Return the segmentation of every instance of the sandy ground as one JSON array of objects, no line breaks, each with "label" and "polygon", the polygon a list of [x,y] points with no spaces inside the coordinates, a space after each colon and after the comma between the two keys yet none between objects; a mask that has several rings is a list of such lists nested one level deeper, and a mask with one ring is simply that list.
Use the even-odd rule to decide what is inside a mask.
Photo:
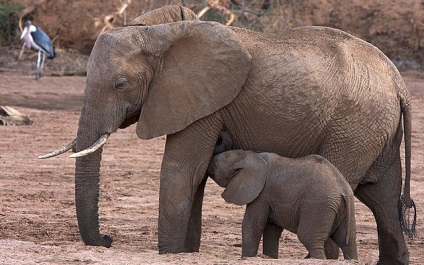
[{"label": "sandy ground", "polygon": [[[0,105],[9,105],[31,117],[34,122],[31,126],[0,126],[0,264],[214,264],[374,264],[378,259],[378,247],[375,221],[370,211],[362,203],[356,202],[357,237],[360,262],[330,261],[304,260],[306,251],[293,234],[285,231],[281,239],[279,261],[258,257],[241,260],[241,224],[244,208],[227,204],[220,196],[222,189],[210,180],[207,185],[204,200],[202,241],[200,253],[169,255],[159,255],[157,251],[157,229],[159,174],[165,137],[144,141],[136,137],[134,125],[111,136],[105,147],[102,164],[101,179],[100,210],[101,231],[115,238],[111,249],[85,246],[80,239],[76,222],[74,196],[74,160],[65,155],[46,160],[38,160],[37,156],[51,151],[66,144],[75,137],[83,93],[85,77],[43,77],[38,81],[33,80],[33,76],[22,75],[14,73],[0,73]],[[406,73],[405,79],[413,97],[413,124],[412,195],[418,207],[418,237],[413,240],[406,239],[409,248],[411,264],[422,264],[424,257],[424,237],[421,232],[424,216],[421,210],[424,200],[424,73]]]}]

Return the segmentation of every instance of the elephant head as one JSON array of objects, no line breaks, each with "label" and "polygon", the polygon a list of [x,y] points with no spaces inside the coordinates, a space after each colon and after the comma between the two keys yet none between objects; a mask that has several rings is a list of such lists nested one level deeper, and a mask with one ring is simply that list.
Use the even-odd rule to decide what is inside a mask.
[{"label": "elephant head", "polygon": [[41,158],[60,153],[76,144],[78,152],[70,156],[76,158],[76,202],[78,222],[81,236],[86,244],[110,246],[111,238],[102,238],[99,232],[98,214],[99,174],[102,147],[109,135],[119,128],[124,128],[137,122],[137,134],[140,138],[147,139],[178,132],[197,120],[210,114],[230,103],[239,93],[250,69],[250,56],[233,31],[215,22],[184,21],[151,26],[134,26],[115,28],[100,35],[96,41],[88,62],[84,104],[81,113],[76,142],[66,147]]},{"label": "elephant head", "polygon": [[208,174],[218,185],[226,188],[222,194],[222,196],[226,202],[232,203],[238,205],[245,205],[253,201],[260,193],[264,187],[267,176],[267,162],[258,154],[252,151],[232,150],[213,156],[208,168]]},{"label": "elephant head", "polygon": [[129,24],[132,25],[143,25],[147,26],[150,25],[154,25],[173,22],[179,21],[192,20],[198,20],[197,15],[193,11],[188,8],[178,5],[169,5],[164,7],[153,10],[145,14],[139,16],[133,19]]}]

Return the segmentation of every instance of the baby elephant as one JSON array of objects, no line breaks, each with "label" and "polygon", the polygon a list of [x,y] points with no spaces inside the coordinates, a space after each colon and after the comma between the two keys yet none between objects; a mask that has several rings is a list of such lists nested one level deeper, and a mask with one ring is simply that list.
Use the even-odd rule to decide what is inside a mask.
[{"label": "baby elephant", "polygon": [[[225,201],[239,205],[247,205],[242,227],[242,257],[249,257],[257,255],[259,243],[267,223],[275,226],[279,238],[283,228],[297,234],[299,239],[309,252],[308,257],[323,259],[338,257],[338,246],[341,248],[345,259],[357,259],[355,215],[354,214],[354,197],[351,188],[340,172],[326,159],[317,155],[312,155],[295,159],[282,157],[276,154],[268,153],[256,153],[251,151],[231,150],[219,154],[212,157],[208,170],[208,175],[220,186],[226,188],[222,194]],[[270,256],[278,259],[278,239],[276,243],[277,252]],[[264,237],[264,254],[270,255],[265,252],[265,234]]]}]

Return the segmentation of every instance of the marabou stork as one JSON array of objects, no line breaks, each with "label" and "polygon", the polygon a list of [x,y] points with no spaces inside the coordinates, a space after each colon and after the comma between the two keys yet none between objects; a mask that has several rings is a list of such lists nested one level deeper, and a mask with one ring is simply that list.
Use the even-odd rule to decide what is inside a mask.
[{"label": "marabou stork", "polygon": [[[50,37],[38,27],[34,25],[29,20],[25,22],[25,27],[21,35],[21,39],[25,38],[26,48],[33,48],[38,50],[37,68],[36,75],[35,79],[37,80],[41,77],[45,59],[46,55],[47,55],[49,59],[53,59],[55,56],[55,54]],[[42,59],[40,58],[42,53]],[[41,61],[41,66],[39,65]]]}]

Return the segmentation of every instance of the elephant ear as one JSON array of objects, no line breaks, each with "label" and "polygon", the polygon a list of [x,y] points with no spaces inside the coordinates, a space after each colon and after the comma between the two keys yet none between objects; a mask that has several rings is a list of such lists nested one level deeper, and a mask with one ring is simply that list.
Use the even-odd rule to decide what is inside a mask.
[{"label": "elephant ear", "polygon": [[143,105],[137,128],[137,135],[143,139],[148,139],[163,135],[175,133],[183,129],[195,121],[209,115],[230,103],[239,93],[247,77],[250,67],[251,56],[232,30],[216,22],[184,21],[141,28],[143,52],[149,54],[160,57],[161,63],[156,68],[155,76],[150,84],[147,98]]},{"label": "elephant ear", "polygon": [[240,161],[234,164],[237,169],[233,174],[233,176],[222,194],[222,196],[226,202],[232,203],[238,205],[245,205],[253,201],[260,193],[264,187],[267,176],[267,162],[262,157],[255,153],[247,150]]},{"label": "elephant ear", "polygon": [[197,15],[193,11],[188,8],[178,5],[170,5],[150,11],[135,18],[128,25],[136,25],[140,24],[148,26],[150,25],[154,25],[174,22],[188,20],[197,20]]}]

